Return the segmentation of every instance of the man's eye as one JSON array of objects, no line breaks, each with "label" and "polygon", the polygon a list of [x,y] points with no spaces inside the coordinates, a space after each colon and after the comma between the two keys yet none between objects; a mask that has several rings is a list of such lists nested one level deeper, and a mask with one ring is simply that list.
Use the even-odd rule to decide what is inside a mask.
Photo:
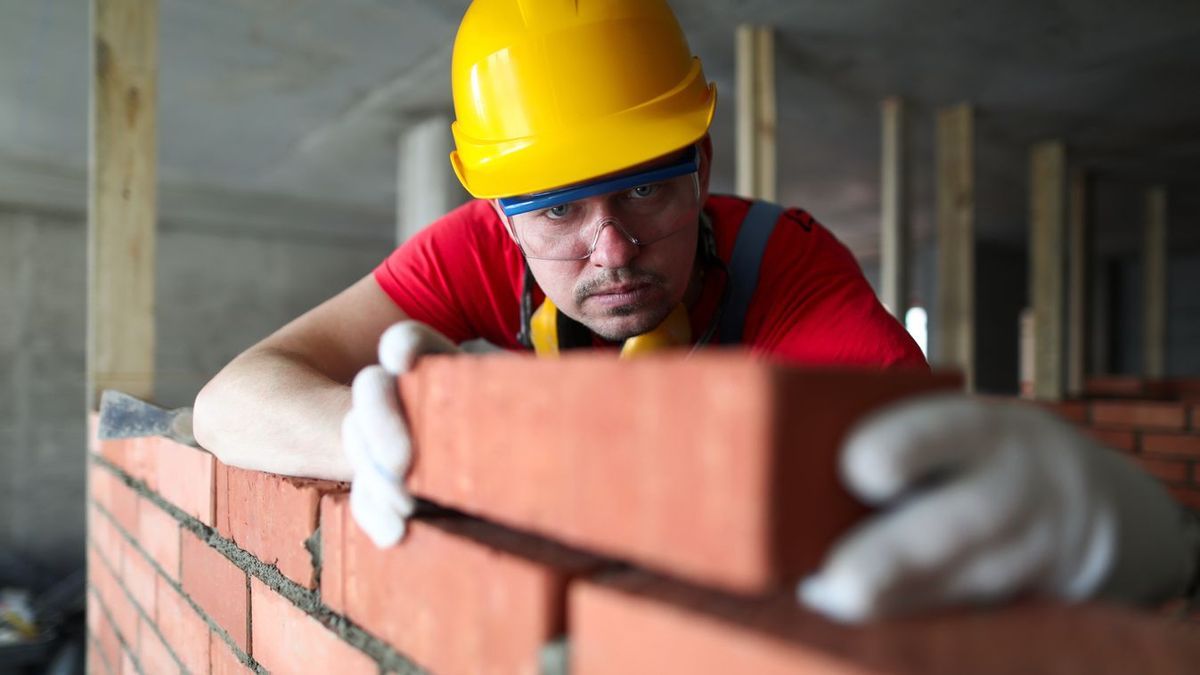
[{"label": "man's eye", "polygon": [[550,219],[560,219],[568,215],[569,207],[568,203],[551,207],[542,212]]},{"label": "man's eye", "polygon": [[638,186],[630,190],[630,196],[636,199],[643,199],[653,195],[659,190],[659,185],[655,184],[644,185]]}]

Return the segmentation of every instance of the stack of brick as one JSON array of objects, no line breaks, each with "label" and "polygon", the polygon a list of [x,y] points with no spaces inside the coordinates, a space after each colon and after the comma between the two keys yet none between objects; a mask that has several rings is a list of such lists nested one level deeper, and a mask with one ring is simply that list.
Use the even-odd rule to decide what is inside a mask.
[{"label": "stack of brick", "polygon": [[1103,444],[1126,453],[1149,473],[1161,480],[1176,499],[1192,509],[1200,510],[1200,381],[1183,379],[1155,381],[1129,377],[1105,377],[1089,380],[1085,392],[1086,398],[1047,405]]},{"label": "stack of brick", "polygon": [[288,478],[227,467],[202,450],[159,439],[95,442],[89,464],[89,665],[93,673],[387,672],[488,673],[837,672],[1049,672],[1064,665],[1093,672],[1126,672],[1132,658],[1163,671],[1200,662],[1200,646],[1159,619],[1113,608],[1027,605],[993,613],[952,614],[861,629],[835,626],[797,609],[790,590],[831,542],[866,512],[838,487],[834,455],[846,428],[868,411],[903,396],[956,386],[956,378],[897,373],[804,371],[775,367],[732,354],[620,363],[595,355],[549,363],[514,357],[428,359],[400,385],[418,449],[410,483],[419,496],[441,506],[415,518],[402,545],[378,551],[352,521],[345,484]]}]

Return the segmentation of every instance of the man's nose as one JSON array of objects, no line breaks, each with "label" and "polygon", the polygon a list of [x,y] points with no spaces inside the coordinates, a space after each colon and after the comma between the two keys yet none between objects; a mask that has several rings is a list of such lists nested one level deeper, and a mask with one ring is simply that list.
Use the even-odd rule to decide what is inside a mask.
[{"label": "man's nose", "polygon": [[600,231],[590,261],[594,266],[604,268],[615,268],[626,267],[638,255],[640,248],[615,220],[606,220],[600,224]]}]

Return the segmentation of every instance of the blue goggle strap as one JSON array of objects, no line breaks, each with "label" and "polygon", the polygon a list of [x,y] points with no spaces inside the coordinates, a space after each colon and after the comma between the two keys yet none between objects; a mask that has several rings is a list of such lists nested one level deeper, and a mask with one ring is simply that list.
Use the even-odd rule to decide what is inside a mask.
[{"label": "blue goggle strap", "polygon": [[691,146],[682,160],[674,164],[633,174],[628,174],[601,181],[530,195],[526,195],[497,199],[505,215],[510,217],[536,210],[549,208],[593,196],[659,182],[698,171],[698,154],[695,146]]}]

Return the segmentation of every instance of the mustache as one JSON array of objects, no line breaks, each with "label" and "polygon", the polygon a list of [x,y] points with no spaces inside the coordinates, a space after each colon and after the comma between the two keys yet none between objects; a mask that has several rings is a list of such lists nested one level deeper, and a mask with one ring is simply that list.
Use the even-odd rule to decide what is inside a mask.
[{"label": "mustache", "polygon": [[598,276],[580,283],[575,290],[575,299],[577,303],[581,303],[587,298],[602,289],[614,286],[632,284],[648,284],[665,285],[665,278],[661,275],[650,271],[633,268],[618,268],[604,271]]}]

